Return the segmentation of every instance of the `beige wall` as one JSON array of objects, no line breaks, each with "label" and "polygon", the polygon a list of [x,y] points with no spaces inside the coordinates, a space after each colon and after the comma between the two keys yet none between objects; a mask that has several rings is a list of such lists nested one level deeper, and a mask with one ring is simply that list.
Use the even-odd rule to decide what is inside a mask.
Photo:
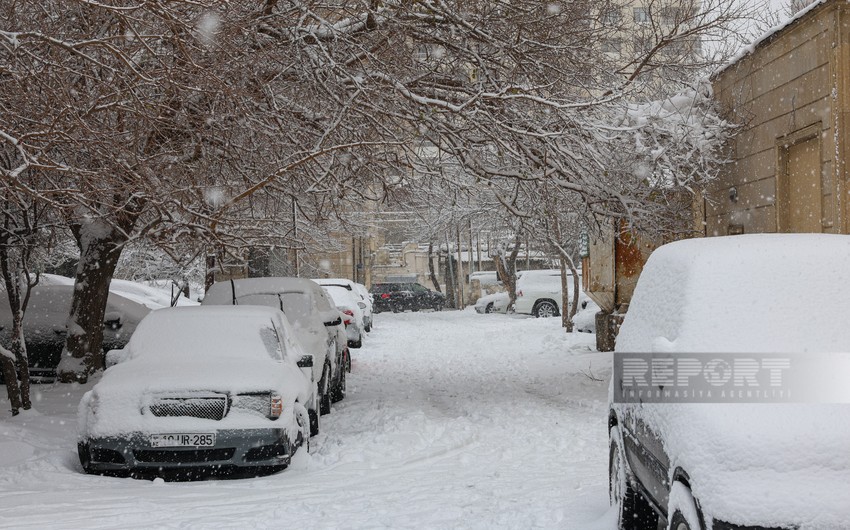
[{"label": "beige wall", "polygon": [[824,232],[846,232],[841,196],[846,174],[843,161],[848,153],[842,132],[847,107],[848,27],[844,24],[848,11],[845,2],[828,2],[776,34],[772,39],[757,46],[756,50],[719,74],[714,80],[715,94],[728,118],[744,127],[731,146],[730,156],[735,160],[705,194],[705,234],[710,236],[740,233],[791,231],[787,201],[792,177],[787,170],[798,171],[795,145],[808,141],[814,142],[817,153],[806,159],[807,169],[820,174],[820,222],[813,225]]}]

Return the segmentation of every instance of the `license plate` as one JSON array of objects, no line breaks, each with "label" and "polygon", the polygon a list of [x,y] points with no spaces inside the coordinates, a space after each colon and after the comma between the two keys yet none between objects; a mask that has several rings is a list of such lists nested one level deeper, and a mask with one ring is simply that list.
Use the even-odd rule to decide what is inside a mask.
[{"label": "license plate", "polygon": [[155,434],[151,435],[150,442],[152,447],[211,447],[215,445],[215,433],[169,433],[165,434]]}]

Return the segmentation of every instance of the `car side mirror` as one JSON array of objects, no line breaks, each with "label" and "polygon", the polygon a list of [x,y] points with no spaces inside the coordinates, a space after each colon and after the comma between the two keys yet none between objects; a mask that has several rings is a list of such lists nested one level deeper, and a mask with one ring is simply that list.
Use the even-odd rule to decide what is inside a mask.
[{"label": "car side mirror", "polygon": [[128,353],[126,349],[117,349],[108,351],[105,356],[105,367],[109,368],[126,360]]},{"label": "car side mirror", "polygon": [[342,320],[341,317],[337,317],[335,320],[326,322],[323,324],[327,327],[331,327],[336,326],[342,324]]},{"label": "car side mirror", "polygon": [[297,366],[301,368],[313,368],[313,355],[303,355],[297,362]]}]

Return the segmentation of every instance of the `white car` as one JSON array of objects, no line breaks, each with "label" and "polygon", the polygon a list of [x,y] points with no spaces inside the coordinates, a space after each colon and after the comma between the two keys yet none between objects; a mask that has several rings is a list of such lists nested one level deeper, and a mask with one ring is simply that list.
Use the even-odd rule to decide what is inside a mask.
[{"label": "white car", "polygon": [[315,388],[310,376],[312,359],[301,347],[283,313],[273,308],[251,306],[169,308],[155,311],[144,318],[125,349],[110,352],[112,366],[105,371],[101,380],[81,400],[78,411],[78,453],[83,468],[87,473],[160,474],[169,471],[190,475],[197,470],[286,468],[297,448],[309,439],[311,427],[319,428]]},{"label": "white car", "polygon": [[[561,270],[557,269],[549,269],[545,270],[524,270],[517,280],[517,297],[515,305],[515,312],[519,314],[527,314],[536,317],[552,317],[559,316],[562,312]],[[573,283],[572,274],[567,272],[568,293],[572,294]]]},{"label": "white car", "polygon": [[848,397],[850,327],[847,323],[847,301],[850,297],[850,236],[813,234],[754,234],[690,239],[664,245],[655,250],[644,267],[616,341],[615,368],[609,392],[609,478],[612,504],[618,509],[618,528],[655,528],[660,522],[675,530],[718,529],[836,529],[850,526],[850,401]]},{"label": "white car", "polygon": [[308,353],[314,356],[313,377],[318,383],[318,392],[321,415],[331,412],[331,403],[343,400],[346,390],[346,372],[350,364],[345,328],[334,304],[322,288],[307,279],[288,277],[264,277],[218,282],[210,287],[201,303],[205,306],[216,305],[255,305],[273,307],[284,312],[300,343]]},{"label": "white car", "polygon": [[478,280],[482,287],[487,286],[497,286],[502,285],[502,283],[498,276],[497,271],[478,271],[470,274],[469,277],[470,283],[474,280]]},{"label": "white car", "polygon": [[497,313],[506,313],[507,307],[509,303],[509,295],[505,292],[501,292],[483,296],[478,299],[474,307],[477,312],[482,314]]},{"label": "white car", "polygon": [[355,294],[358,298],[358,305],[361,309],[363,315],[361,323],[361,327],[365,332],[370,332],[373,324],[373,305],[371,295],[366,287],[362,284],[347,279],[335,278],[329,279],[314,279],[313,281],[322,286],[336,286],[345,288]]},{"label": "white car", "polygon": [[337,308],[345,315],[351,318],[345,320],[348,347],[358,348],[362,347],[363,331],[362,325],[363,319],[363,310],[358,303],[359,301],[359,296],[353,292],[343,287],[332,285],[321,287],[329,294]]}]

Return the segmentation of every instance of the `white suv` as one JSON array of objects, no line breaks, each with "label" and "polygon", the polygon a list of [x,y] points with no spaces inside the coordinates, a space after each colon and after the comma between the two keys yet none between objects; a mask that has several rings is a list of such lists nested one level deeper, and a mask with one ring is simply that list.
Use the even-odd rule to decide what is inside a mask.
[{"label": "white suv", "polygon": [[[517,295],[515,306],[515,312],[521,314],[527,314],[537,317],[552,317],[561,315],[562,307],[561,271],[557,269],[548,269],[546,270],[525,270],[518,279],[516,289]],[[572,285],[572,275],[568,271],[568,286]]]}]

